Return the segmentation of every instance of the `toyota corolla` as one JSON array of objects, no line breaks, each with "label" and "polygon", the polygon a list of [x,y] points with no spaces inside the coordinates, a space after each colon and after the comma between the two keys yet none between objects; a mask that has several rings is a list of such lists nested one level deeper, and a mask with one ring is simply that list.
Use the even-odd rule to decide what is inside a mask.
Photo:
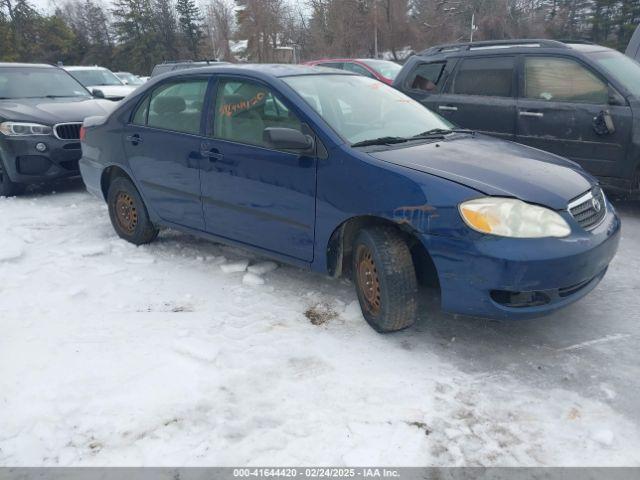
[{"label": "toyota corolla", "polygon": [[112,226],[120,237],[137,245],[154,241],[160,227],[170,227],[213,240],[245,247],[294,265],[353,279],[364,317],[378,332],[389,332],[410,326],[417,316],[420,281],[432,281],[440,288],[443,311],[494,318],[521,318],[544,315],[580,299],[599,284],[618,248],[620,221],[595,179],[575,164],[556,155],[457,128],[403,94],[379,82],[349,73],[304,66],[264,65],[224,66],[185,70],[154,79],[124,100],[110,116],[86,118],[82,132],[81,172],[88,190],[107,201]]}]

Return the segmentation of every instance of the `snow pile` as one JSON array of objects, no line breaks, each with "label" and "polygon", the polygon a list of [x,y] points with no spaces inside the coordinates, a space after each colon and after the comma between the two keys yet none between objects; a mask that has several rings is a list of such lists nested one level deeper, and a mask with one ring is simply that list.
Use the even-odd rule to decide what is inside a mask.
[{"label": "snow pile", "polygon": [[242,259],[234,262],[225,263],[220,265],[220,269],[225,273],[233,273],[244,272],[247,268],[249,261],[246,259]]},{"label": "snow pile", "polygon": [[[260,259],[239,249],[213,244],[173,231],[164,231],[152,245],[134,247],[114,235],[104,205],[84,192],[73,191],[0,203],[0,230],[13,260],[0,263],[4,281],[0,287],[0,465],[585,465],[640,465],[638,422],[614,410],[605,395],[616,397],[613,385],[597,383],[595,396],[587,397],[561,387],[551,375],[540,386],[489,366],[491,361],[509,353],[498,344],[486,357],[476,357],[482,368],[464,370],[447,359],[447,350],[463,342],[437,333],[446,323],[425,330],[426,326],[383,337],[365,325],[351,284]],[[603,348],[604,343],[555,353],[561,362],[590,348]],[[473,321],[467,324],[478,338],[482,333]],[[517,353],[509,361],[522,362]]]},{"label": "snow pile", "polygon": [[5,233],[0,238],[0,262],[5,262],[15,260],[23,256],[24,250],[24,242],[19,238],[13,235]]}]

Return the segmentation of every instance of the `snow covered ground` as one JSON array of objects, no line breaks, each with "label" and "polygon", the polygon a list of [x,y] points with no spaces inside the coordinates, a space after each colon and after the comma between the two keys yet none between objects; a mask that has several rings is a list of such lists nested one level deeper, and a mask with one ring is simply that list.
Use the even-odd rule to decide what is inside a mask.
[{"label": "snow covered ground", "polygon": [[79,182],[64,183],[56,193],[46,190],[0,203],[0,465],[640,465],[640,204],[619,204],[625,229],[619,253],[603,283],[585,299],[551,318],[514,322],[493,322],[434,313],[425,316],[415,328],[393,335],[379,336],[363,322],[350,283],[271,263],[241,250],[208,243],[174,231],[164,231],[155,244],[137,248],[119,239],[112,230],[105,205],[84,192]]}]

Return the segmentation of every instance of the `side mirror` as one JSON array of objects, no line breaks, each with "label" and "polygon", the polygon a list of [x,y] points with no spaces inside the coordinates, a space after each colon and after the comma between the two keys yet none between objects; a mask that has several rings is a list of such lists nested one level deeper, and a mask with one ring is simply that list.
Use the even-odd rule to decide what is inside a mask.
[{"label": "side mirror", "polygon": [[96,88],[92,90],[92,93],[95,98],[99,98],[104,99],[105,97],[104,92],[101,90]]},{"label": "side mirror", "polygon": [[609,110],[603,110],[598,113],[593,119],[593,128],[596,133],[601,136],[615,133],[615,126]]},{"label": "side mirror", "polygon": [[626,105],[626,102],[624,97],[616,90],[610,85],[609,84],[608,91],[608,101],[609,105],[616,106],[622,106]]},{"label": "side mirror", "polygon": [[272,127],[264,128],[263,135],[263,140],[273,148],[287,150],[294,150],[303,152],[310,151],[314,148],[315,144],[313,137],[309,135],[304,134],[298,130],[290,128]]}]

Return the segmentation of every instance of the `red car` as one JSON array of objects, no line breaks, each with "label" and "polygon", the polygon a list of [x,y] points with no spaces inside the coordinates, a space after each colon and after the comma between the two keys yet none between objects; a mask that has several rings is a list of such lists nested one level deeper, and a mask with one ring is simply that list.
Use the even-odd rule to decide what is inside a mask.
[{"label": "red car", "polygon": [[311,65],[327,67],[350,71],[365,76],[376,79],[385,83],[391,85],[402,67],[396,63],[391,61],[375,59],[322,59],[306,62],[306,65]]}]

